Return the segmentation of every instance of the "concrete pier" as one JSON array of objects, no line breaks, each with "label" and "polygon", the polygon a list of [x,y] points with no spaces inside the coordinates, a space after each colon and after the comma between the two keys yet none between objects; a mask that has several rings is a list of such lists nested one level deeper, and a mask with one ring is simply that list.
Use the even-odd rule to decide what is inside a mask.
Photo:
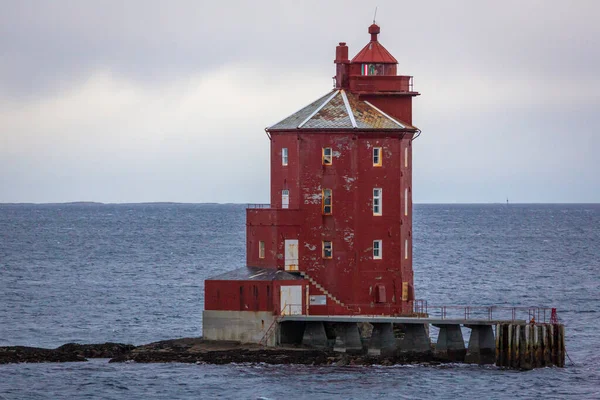
[{"label": "concrete pier", "polygon": [[466,327],[471,329],[471,334],[468,347],[465,358],[465,363],[486,364],[494,364],[496,361],[496,349],[493,330],[491,325],[466,325]]},{"label": "concrete pier", "polygon": [[356,323],[338,323],[336,326],[336,338],[334,347],[334,351],[339,352],[362,352],[362,343],[360,337],[360,333],[358,327]]},{"label": "concrete pier", "polygon": [[[279,323],[279,345],[300,344],[307,347],[374,356],[389,357],[415,357],[422,360],[435,360],[445,362],[461,362],[479,364],[495,364],[500,367],[525,370],[549,366],[564,367],[565,359],[564,334],[564,326],[559,324],[529,324],[523,321],[460,320],[444,319],[373,316],[316,316],[295,315],[281,317]],[[428,328],[430,324],[440,329],[435,349],[433,353]],[[372,325],[372,332],[368,332],[363,341],[360,336],[359,323]],[[470,339],[466,348],[461,327],[471,329]],[[335,336],[334,346],[327,336],[331,339]]]},{"label": "concrete pier", "polygon": [[436,346],[435,351],[436,356],[441,359],[452,362],[464,362],[466,353],[465,344],[460,325],[433,325],[440,329]]},{"label": "concrete pier", "polygon": [[302,340],[302,344],[309,347],[318,348],[327,348],[327,338],[326,333],[323,322],[307,322],[305,326],[303,335]]},{"label": "concrete pier", "polygon": [[392,354],[396,349],[396,341],[393,330],[393,324],[389,323],[378,323],[373,325],[373,329],[368,349],[368,355],[383,355]]},{"label": "concrete pier", "polygon": [[404,338],[398,342],[398,350],[402,352],[415,352],[422,353],[431,352],[431,342],[425,326],[425,324],[405,324],[404,327],[405,332],[404,334]]}]

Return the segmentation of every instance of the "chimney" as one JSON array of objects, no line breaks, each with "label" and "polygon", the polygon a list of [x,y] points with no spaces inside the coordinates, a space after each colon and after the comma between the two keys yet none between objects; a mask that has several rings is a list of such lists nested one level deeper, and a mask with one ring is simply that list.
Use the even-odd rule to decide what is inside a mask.
[{"label": "chimney", "polygon": [[336,58],[334,62],[336,65],[336,89],[343,89],[348,87],[348,69],[349,65],[348,52],[348,48],[345,42],[340,42],[336,49]]}]

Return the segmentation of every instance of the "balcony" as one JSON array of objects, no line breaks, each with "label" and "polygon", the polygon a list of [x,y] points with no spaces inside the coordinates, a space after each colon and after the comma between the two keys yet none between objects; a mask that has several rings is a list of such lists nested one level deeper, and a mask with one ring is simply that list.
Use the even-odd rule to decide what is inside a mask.
[{"label": "balcony", "polygon": [[382,75],[378,76],[370,75],[366,76],[354,75],[350,77],[349,82],[350,90],[353,92],[365,93],[382,92],[398,93],[399,92],[410,94],[415,93],[413,89],[413,76],[396,76]]}]

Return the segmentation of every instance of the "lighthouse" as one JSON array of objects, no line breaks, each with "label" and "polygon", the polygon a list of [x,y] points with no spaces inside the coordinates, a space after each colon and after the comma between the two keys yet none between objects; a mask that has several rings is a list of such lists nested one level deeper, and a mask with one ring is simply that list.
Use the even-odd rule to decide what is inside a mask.
[{"label": "lighthouse", "polygon": [[336,46],[334,88],[299,110],[265,129],[270,142],[270,204],[248,205],[246,220],[246,266],[205,280],[204,338],[218,340],[238,340],[244,342],[277,341],[269,335],[280,315],[366,315],[405,316],[411,314],[414,300],[412,238],[412,142],[420,132],[412,122],[412,99],[420,94],[413,89],[413,76],[398,74],[398,62],[379,41],[380,27],[374,23],[367,29],[371,40],[350,60],[348,46],[343,42]]}]

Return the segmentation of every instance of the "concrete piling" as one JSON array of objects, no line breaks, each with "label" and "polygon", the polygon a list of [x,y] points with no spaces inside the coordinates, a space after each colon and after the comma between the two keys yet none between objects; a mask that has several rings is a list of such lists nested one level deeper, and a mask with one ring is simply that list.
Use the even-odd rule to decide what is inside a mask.
[{"label": "concrete piling", "polygon": [[496,361],[495,353],[496,351],[493,330],[491,325],[465,325],[466,327],[471,329],[471,334],[467,351],[465,358],[465,363],[488,364],[494,364]]},{"label": "concrete piling", "polygon": [[404,327],[405,332],[402,340],[398,341],[398,349],[402,352],[417,352],[422,353],[431,352],[431,343],[425,324],[405,324]]},{"label": "concrete piling", "polygon": [[383,355],[392,354],[396,348],[396,341],[394,335],[392,323],[377,323],[373,325],[373,329],[368,349],[368,355]]},{"label": "concrete piling", "polygon": [[358,352],[362,351],[362,344],[358,327],[356,323],[338,323],[336,327],[336,339],[334,347],[334,351],[339,352]]},{"label": "concrete piling", "polygon": [[305,326],[302,340],[302,344],[309,347],[318,348],[327,348],[327,338],[325,328],[323,322],[307,322]]},{"label": "concrete piling", "polygon": [[437,343],[435,349],[435,353],[438,358],[448,361],[455,362],[464,362],[466,353],[464,341],[460,325],[433,325],[440,329]]}]

